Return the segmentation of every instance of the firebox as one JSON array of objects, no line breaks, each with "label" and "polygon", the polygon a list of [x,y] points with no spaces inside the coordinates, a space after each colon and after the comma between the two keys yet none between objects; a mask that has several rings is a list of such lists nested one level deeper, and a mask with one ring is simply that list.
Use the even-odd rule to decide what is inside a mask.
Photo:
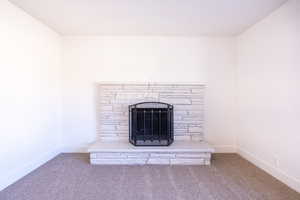
[{"label": "firebox", "polygon": [[174,140],[173,125],[173,106],[169,104],[161,102],[143,102],[135,104],[129,106],[129,140],[133,145],[138,146],[167,146],[171,144]]}]

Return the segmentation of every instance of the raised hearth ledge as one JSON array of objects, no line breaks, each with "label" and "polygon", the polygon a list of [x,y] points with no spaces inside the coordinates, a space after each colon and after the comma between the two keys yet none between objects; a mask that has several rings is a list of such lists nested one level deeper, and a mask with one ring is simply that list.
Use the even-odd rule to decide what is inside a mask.
[{"label": "raised hearth ledge", "polygon": [[213,147],[207,143],[203,141],[184,141],[186,140],[179,141],[175,141],[169,146],[140,146],[138,147],[131,144],[127,141],[121,140],[117,140],[119,141],[98,141],[94,143],[88,148],[88,152],[92,153],[93,152],[100,152],[98,151],[105,152],[208,152],[212,153],[215,151]]},{"label": "raised hearth ledge", "polygon": [[120,81],[122,82],[116,81],[99,81],[95,82],[96,85],[100,84],[101,85],[110,85],[114,84],[121,85],[146,85],[144,84],[153,85],[159,85],[163,84],[168,85],[201,85],[205,86],[206,84],[206,82],[148,82],[130,81]]},{"label": "raised hearth ledge", "polygon": [[172,165],[210,165],[211,158],[211,154],[215,151],[213,147],[207,143],[202,141],[174,141],[173,145],[167,146],[160,146],[138,147],[134,146],[127,141],[118,140],[120,141],[100,141],[96,142],[87,149],[90,154],[90,164],[109,165],[140,165],[149,164]]}]

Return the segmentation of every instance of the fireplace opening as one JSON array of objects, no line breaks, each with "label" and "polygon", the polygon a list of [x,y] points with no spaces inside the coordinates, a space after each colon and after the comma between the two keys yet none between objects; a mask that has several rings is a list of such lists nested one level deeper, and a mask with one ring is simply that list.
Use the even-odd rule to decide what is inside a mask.
[{"label": "fireplace opening", "polygon": [[129,106],[129,140],[133,145],[138,146],[167,146],[171,144],[174,140],[173,127],[173,106],[169,104],[161,102],[143,102],[135,104]]}]

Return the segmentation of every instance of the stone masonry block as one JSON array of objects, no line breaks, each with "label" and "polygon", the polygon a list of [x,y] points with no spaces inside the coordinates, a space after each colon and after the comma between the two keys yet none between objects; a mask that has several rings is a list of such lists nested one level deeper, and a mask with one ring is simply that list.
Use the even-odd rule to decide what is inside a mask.
[{"label": "stone masonry block", "polygon": [[192,136],[191,134],[191,140],[196,141],[202,141],[203,140],[203,136],[202,133],[194,134],[194,132]]},{"label": "stone masonry block", "polygon": [[191,104],[191,100],[189,99],[175,99],[171,98],[173,99],[169,98],[170,99],[166,98],[160,98],[160,101],[165,102],[170,104],[181,105],[189,105]]},{"label": "stone masonry block", "polygon": [[112,111],[113,110],[113,106],[109,105],[104,105],[100,107],[100,110],[103,111]]},{"label": "stone masonry block", "polygon": [[200,132],[200,133],[204,130],[200,127],[189,127],[188,129],[190,133],[195,133]]},{"label": "stone masonry block", "polygon": [[174,159],[170,159],[170,164],[173,165],[203,165],[205,164],[205,160],[201,158],[197,159],[193,158],[178,158]]},{"label": "stone masonry block", "polygon": [[190,90],[192,91],[190,92],[197,94],[202,94],[204,92],[204,88],[194,88]]},{"label": "stone masonry block", "polygon": [[103,158],[126,158],[127,156],[121,153],[93,153],[94,157],[98,159]]},{"label": "stone masonry block", "polygon": [[175,154],[173,153],[151,153],[150,156],[152,158],[175,158]]},{"label": "stone masonry block", "polygon": [[177,153],[176,156],[176,158],[210,158],[210,153]]},{"label": "stone masonry block", "polygon": [[122,154],[128,157],[126,158],[149,158],[150,156],[150,154],[148,153],[124,153]]},{"label": "stone masonry block", "polygon": [[164,165],[169,165],[170,163],[170,159],[164,158],[151,158],[147,160],[147,164]]},{"label": "stone masonry block", "polygon": [[92,159],[90,160],[91,164],[95,164],[108,165],[142,165],[146,164],[147,159]]}]

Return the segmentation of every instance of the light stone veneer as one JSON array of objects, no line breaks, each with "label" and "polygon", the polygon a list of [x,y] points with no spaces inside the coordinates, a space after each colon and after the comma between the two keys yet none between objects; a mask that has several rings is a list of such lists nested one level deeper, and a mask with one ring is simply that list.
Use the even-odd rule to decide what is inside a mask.
[{"label": "light stone veneer", "polygon": [[206,142],[200,141],[184,140],[186,141],[175,141],[171,146],[137,147],[134,146],[127,141],[100,141],[96,142],[89,147],[88,151],[90,154],[90,164],[109,165],[143,165],[148,164],[171,165],[210,165],[211,155],[215,150]]},{"label": "light stone veneer", "polygon": [[128,153],[117,153],[113,152],[109,153],[102,153],[94,152],[90,154],[90,164],[111,165],[143,165],[147,164],[164,165],[210,165],[211,156],[211,152],[199,153],[182,153],[178,152],[178,153],[173,152],[167,153]]},{"label": "light stone veneer", "polygon": [[[100,140],[128,140],[128,105],[140,102],[149,101],[158,101],[168,103],[174,105],[174,134],[175,140],[194,140],[201,141],[203,138],[203,121],[204,89],[204,85],[198,84],[160,84],[156,83],[140,84],[109,84],[99,83],[97,86],[97,96],[96,100],[97,112],[97,135]],[[175,158],[172,162],[176,162]],[[155,160],[150,161],[155,163]]]}]

